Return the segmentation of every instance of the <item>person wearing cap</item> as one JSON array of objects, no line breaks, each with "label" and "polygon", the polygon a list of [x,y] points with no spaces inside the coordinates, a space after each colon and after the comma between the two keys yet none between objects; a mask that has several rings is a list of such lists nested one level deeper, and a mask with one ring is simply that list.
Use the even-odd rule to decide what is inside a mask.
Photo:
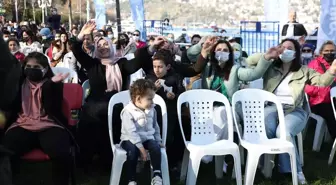
[{"label": "person wearing cap", "polygon": [[308,65],[314,58],[314,56],[315,46],[311,44],[307,43],[305,44],[303,44],[301,49],[302,65]]},{"label": "person wearing cap", "polygon": [[42,39],[41,43],[43,48],[43,53],[47,52],[46,51],[50,46],[54,38],[53,37],[49,28],[42,28],[39,33],[39,35],[40,35]]}]

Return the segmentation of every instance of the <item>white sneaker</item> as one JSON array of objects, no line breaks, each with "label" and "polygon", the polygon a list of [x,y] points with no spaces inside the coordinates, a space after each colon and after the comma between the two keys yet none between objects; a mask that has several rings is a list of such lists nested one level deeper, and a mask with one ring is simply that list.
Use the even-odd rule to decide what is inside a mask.
[{"label": "white sneaker", "polygon": [[136,185],[138,184],[134,181],[132,181],[127,184],[129,185]]},{"label": "white sneaker", "polygon": [[152,185],[163,185],[163,182],[161,177],[160,176],[157,176],[153,177],[151,184]]},{"label": "white sneaker", "polygon": [[307,183],[306,179],[303,173],[304,172],[300,172],[297,174],[298,182],[298,183],[302,185],[306,185]]}]

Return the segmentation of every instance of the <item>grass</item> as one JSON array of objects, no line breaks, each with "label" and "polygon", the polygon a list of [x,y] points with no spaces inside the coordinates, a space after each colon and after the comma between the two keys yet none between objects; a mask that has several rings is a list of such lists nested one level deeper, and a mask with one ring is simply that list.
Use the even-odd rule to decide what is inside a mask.
[{"label": "grass", "polygon": [[[327,162],[332,145],[332,143],[324,143],[321,148],[320,152],[312,152],[313,132],[314,130],[312,125],[308,131],[307,137],[304,141],[304,158],[305,162],[304,171],[306,177],[310,185],[336,185],[336,160],[332,166],[328,166]],[[21,171],[14,179],[16,185],[47,185],[51,184],[50,178],[51,176],[49,172],[50,167],[50,163],[23,163]],[[215,179],[214,164],[202,164],[198,175],[197,185],[208,185],[221,184],[232,185],[236,184],[234,180],[230,180],[233,163],[229,162],[229,170],[228,174],[224,175],[224,178],[220,180]],[[83,171],[80,169],[77,170],[77,185],[109,185],[110,170],[102,170],[92,167],[91,171],[93,172],[91,176],[84,175]],[[272,179],[265,179],[258,170],[257,172],[254,184],[257,185],[286,185],[291,184],[291,176],[286,176],[278,173],[276,168],[274,167]],[[143,185],[147,185],[150,181],[149,174],[150,174],[148,170],[144,170],[139,176],[139,180],[138,184]],[[171,182],[172,185],[179,185],[184,183]],[[125,184],[124,174],[122,178],[121,185]],[[227,161],[232,161],[229,157]]]}]

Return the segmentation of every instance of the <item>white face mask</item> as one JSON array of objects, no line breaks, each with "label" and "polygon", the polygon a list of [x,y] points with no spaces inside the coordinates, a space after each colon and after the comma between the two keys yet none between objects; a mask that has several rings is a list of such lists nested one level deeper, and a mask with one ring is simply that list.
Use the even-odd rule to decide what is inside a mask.
[{"label": "white face mask", "polygon": [[234,53],[234,57],[235,59],[239,59],[241,56],[241,52],[239,51],[235,51]]},{"label": "white face mask", "polygon": [[47,39],[47,36],[42,36],[42,39],[45,40]]},{"label": "white face mask", "polygon": [[138,36],[133,36],[134,41],[139,41],[140,37]]},{"label": "white face mask", "polygon": [[295,51],[291,50],[285,49],[283,53],[279,56],[282,62],[287,63],[288,63],[295,59]]},{"label": "white face mask", "polygon": [[5,42],[7,42],[9,38],[7,37],[5,37],[3,38]]},{"label": "white face mask", "polygon": [[216,50],[215,57],[218,61],[219,63],[219,65],[226,63],[229,59],[229,52],[217,51]]},{"label": "white face mask", "polygon": [[108,38],[111,39],[113,38],[113,35],[108,35]]},{"label": "white face mask", "polygon": [[301,57],[302,55],[302,58],[307,59],[309,59],[313,57],[313,54],[311,53],[302,53]]}]

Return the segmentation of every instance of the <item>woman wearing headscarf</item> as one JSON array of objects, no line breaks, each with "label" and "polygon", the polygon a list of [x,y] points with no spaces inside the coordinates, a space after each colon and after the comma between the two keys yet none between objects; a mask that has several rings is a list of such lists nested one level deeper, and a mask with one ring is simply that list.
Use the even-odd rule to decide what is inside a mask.
[{"label": "woman wearing headscarf", "polygon": [[[95,27],[95,21],[91,21],[85,24],[78,36],[78,42],[74,44],[73,52],[78,62],[87,70],[90,86],[90,93],[87,99],[87,103],[84,105],[80,120],[78,131],[78,136],[81,152],[82,161],[85,165],[90,162],[93,156],[97,151],[96,147],[99,145],[101,148],[101,156],[106,159],[108,165],[111,161],[112,154],[111,153],[110,142],[108,131],[107,116],[108,104],[111,97],[116,93],[128,89],[128,76],[141,68],[146,72],[153,72],[153,68],[152,59],[147,47],[139,49],[135,54],[135,58],[131,60],[127,60],[126,58],[120,58],[116,56],[116,50],[110,39],[102,37],[96,39],[95,46],[94,58],[92,58],[85,53],[82,49],[82,40],[84,35],[91,34]],[[201,72],[202,68],[206,65],[206,60],[202,59],[199,63],[200,67],[190,66],[181,66],[179,70],[184,70],[185,73],[193,75]],[[119,133],[121,128],[119,116],[113,116],[113,128],[114,132],[113,136],[114,141],[120,141]],[[158,48],[165,44],[165,40],[161,37],[155,41],[155,47]],[[113,114],[118,115],[119,110],[115,108]]]},{"label": "woman wearing headscarf", "polygon": [[242,56],[242,48],[240,44],[238,43],[231,43],[231,45],[234,51],[234,56],[235,64],[237,64],[243,67],[247,67],[246,60],[246,58]]}]

